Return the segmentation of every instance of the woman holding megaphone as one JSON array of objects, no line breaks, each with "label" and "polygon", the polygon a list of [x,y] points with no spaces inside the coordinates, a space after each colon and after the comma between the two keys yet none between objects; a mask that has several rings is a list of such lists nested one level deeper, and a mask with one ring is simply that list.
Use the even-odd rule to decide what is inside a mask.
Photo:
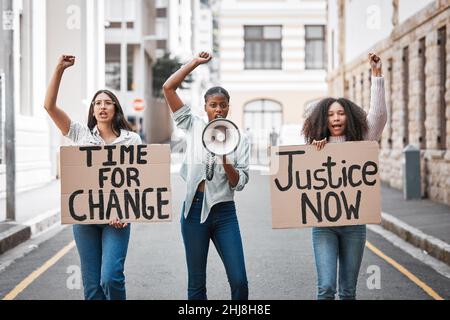
[{"label": "woman holding megaphone", "polygon": [[[369,62],[371,69],[371,91],[370,108],[368,113],[351,101],[344,98],[326,98],[318,102],[305,121],[303,128],[303,133],[308,143],[316,146],[317,150],[322,150],[326,143],[336,143],[348,141],[358,141],[367,140],[378,141],[381,137],[387,118],[384,85],[384,79],[382,75],[381,60],[377,55],[369,53]],[[356,298],[356,286],[366,240],[366,225],[354,225],[350,226],[330,227],[313,227],[312,232],[312,238],[317,274],[317,299],[334,299],[336,292],[336,282],[338,278],[340,299],[352,300]],[[337,276],[337,265],[339,261],[339,279]]]},{"label": "woman holding megaphone", "polygon": [[[207,63],[213,58],[209,53],[202,52],[169,77],[163,86],[164,95],[177,127],[185,131],[187,140],[186,155],[180,173],[182,177],[187,183],[186,194],[181,215],[181,228],[185,250],[188,273],[188,300],[207,300],[206,287],[206,269],[209,244],[212,240],[224,264],[231,289],[231,299],[248,300],[248,285],[245,266],[243,249],[234,200],[234,190],[241,191],[249,179],[249,144],[246,137],[242,136],[235,150],[229,155],[217,156],[206,151],[203,145],[202,136],[207,123],[201,118],[193,114],[190,107],[181,100],[176,91],[186,77],[200,65]],[[229,111],[230,96],[223,87],[212,87],[206,92],[204,109],[210,121],[220,118],[226,118]]]}]

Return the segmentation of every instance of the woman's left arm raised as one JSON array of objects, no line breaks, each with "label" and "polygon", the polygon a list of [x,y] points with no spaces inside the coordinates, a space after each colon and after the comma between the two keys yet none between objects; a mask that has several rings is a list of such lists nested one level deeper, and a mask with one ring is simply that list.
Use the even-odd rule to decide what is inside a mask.
[{"label": "woman's left arm raised", "polygon": [[387,121],[387,110],[385,98],[384,78],[382,75],[382,63],[380,57],[373,53],[369,53],[369,61],[371,68],[371,72],[372,76],[371,80],[371,89],[370,108],[367,117],[368,128],[367,139],[377,141],[381,138],[382,132]]}]

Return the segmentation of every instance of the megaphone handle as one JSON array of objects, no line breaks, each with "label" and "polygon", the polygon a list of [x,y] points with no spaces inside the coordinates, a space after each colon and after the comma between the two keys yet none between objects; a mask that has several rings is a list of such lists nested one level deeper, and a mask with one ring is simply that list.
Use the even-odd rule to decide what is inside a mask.
[{"label": "megaphone handle", "polygon": [[211,181],[214,175],[215,163],[215,154],[210,152],[209,151],[207,155],[206,168],[206,179],[209,181]]}]

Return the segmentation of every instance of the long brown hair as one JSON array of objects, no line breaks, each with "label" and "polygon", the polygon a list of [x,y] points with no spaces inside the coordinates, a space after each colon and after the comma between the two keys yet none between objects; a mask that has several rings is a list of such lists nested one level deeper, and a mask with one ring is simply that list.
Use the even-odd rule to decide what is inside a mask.
[{"label": "long brown hair", "polygon": [[94,115],[94,103],[96,98],[99,94],[104,93],[108,95],[114,103],[115,107],[115,113],[112,122],[112,129],[115,135],[120,137],[120,130],[122,129],[132,131],[131,126],[126,119],[121,106],[118,99],[115,94],[108,90],[103,89],[96,92],[91,102],[88,117],[88,128],[92,131],[95,126],[97,125],[97,121]]},{"label": "long brown hair", "polygon": [[331,105],[336,102],[340,104],[344,109],[347,118],[347,122],[345,131],[346,141],[359,141],[363,140],[364,134],[368,131],[367,117],[366,112],[360,107],[351,101],[345,98],[330,98],[332,97],[323,99],[317,103],[317,105],[311,107],[312,109],[305,121],[302,132],[307,142],[311,144],[314,140],[318,141],[331,136],[330,132],[328,128],[328,111]]}]

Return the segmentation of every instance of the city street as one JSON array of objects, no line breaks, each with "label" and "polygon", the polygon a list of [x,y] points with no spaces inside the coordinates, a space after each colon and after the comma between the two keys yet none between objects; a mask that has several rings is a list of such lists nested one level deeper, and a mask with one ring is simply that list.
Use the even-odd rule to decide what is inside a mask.
[{"label": "city street", "polygon": [[[268,177],[253,169],[248,186],[236,195],[237,207],[244,247],[250,294],[250,299],[289,300],[315,300],[315,272],[310,229],[271,229],[271,218]],[[172,223],[152,224],[133,224],[125,270],[128,299],[148,300],[186,299],[187,275],[179,221],[179,214],[184,193],[184,184],[177,173],[172,173],[172,179],[174,216]],[[71,226],[60,228],[53,236],[23,257],[18,259],[0,273],[0,294],[2,298],[25,300],[34,299],[83,299],[78,255],[73,243]],[[358,298],[367,300],[396,299],[406,300],[413,299],[427,300],[432,299],[450,299],[450,280],[372,231],[368,230],[367,243],[360,274],[358,288]],[[230,293],[223,266],[211,242],[208,266],[207,287],[209,299],[230,299]],[[28,247],[26,243],[20,247]]]},{"label": "city street", "polygon": [[[311,304],[319,316],[333,308],[317,308],[317,274],[310,227],[367,225],[367,235],[355,298],[370,301],[396,300],[426,310],[417,301],[450,300],[450,1],[440,0],[225,0],[0,0],[0,247],[0,300],[15,300],[3,304],[38,315],[35,308],[16,308],[17,304],[45,306],[41,300],[60,301],[84,306],[70,309],[86,313],[79,254],[74,239],[72,223],[108,223],[111,217],[130,218],[131,232],[126,259],[124,242],[129,232],[96,232],[75,227],[84,262],[98,269],[102,258],[103,293],[89,288],[86,296],[122,300],[124,291],[114,274],[122,279],[124,258],[126,295],[127,306],[178,303],[187,308],[178,314],[190,320],[203,314],[187,312],[188,273],[180,221],[186,186],[179,173],[184,160],[183,173],[191,187],[208,178],[205,200],[215,204],[231,200],[230,186],[240,190],[245,180],[243,168],[250,165],[250,179],[244,189],[234,194],[242,241],[250,299],[255,306],[259,301],[295,308],[297,318],[308,313],[297,304]],[[364,227],[334,229],[317,241],[324,278],[332,273],[327,269],[334,254],[342,261],[343,296],[353,299],[354,281],[364,242]],[[225,223],[224,233],[208,230],[214,239],[223,235],[220,256],[210,240],[207,268],[207,298],[225,306],[232,297],[222,257],[237,251],[230,225]],[[227,266],[233,285],[233,297],[247,298],[245,287],[241,254]],[[192,226],[192,234],[184,234],[195,248],[202,248],[205,239]],[[221,210],[210,219],[215,227],[228,218]],[[130,312],[118,304],[106,310]],[[205,273],[199,270],[190,262],[191,274]],[[321,285],[321,297],[325,297],[329,284]],[[364,309],[385,314],[385,308]],[[88,269],[85,276],[97,273]],[[408,307],[394,308],[404,312]]]}]

